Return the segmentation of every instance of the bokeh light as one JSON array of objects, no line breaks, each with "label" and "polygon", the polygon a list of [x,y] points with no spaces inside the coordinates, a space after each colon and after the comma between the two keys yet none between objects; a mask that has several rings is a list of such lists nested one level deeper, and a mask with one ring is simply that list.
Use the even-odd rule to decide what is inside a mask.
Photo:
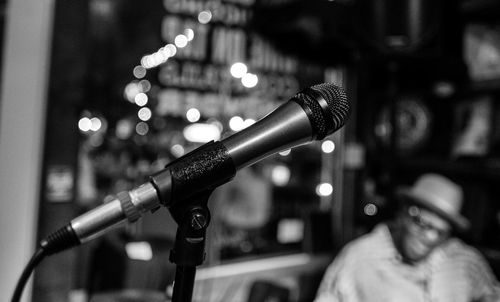
[{"label": "bokeh light", "polygon": [[99,131],[97,130],[101,129],[102,123],[100,119],[96,117],[94,117],[90,119],[91,124],[90,129],[90,130],[95,131]]},{"label": "bokeh light", "polygon": [[193,29],[189,28],[186,28],[184,31],[184,35],[187,37],[188,41],[192,41],[194,37],[194,33]]},{"label": "bokeh light", "polygon": [[245,119],[243,123],[243,129],[248,127],[252,125],[256,122],[254,119]]},{"label": "bokeh light", "polygon": [[140,80],[138,84],[140,90],[145,93],[151,90],[151,85],[150,81],[146,80]]},{"label": "bokeh light", "polygon": [[206,143],[210,141],[216,141],[220,139],[221,134],[217,126],[212,124],[200,123],[196,123],[188,125],[184,128],[183,133],[185,139],[191,142],[200,143]]},{"label": "bokeh light", "polygon": [[252,73],[246,73],[241,79],[241,81],[244,87],[248,88],[252,88],[256,86],[258,82],[258,76]]},{"label": "bokeh light", "polygon": [[139,65],[139,66],[134,67],[133,72],[134,77],[138,78],[136,79],[141,79],[145,77],[147,72],[145,68],[143,66]]},{"label": "bokeh light", "polygon": [[241,78],[246,74],[248,70],[247,66],[244,63],[238,62],[231,65],[230,70],[231,75],[236,78]]},{"label": "bokeh light", "polygon": [[316,188],[316,194],[320,196],[330,196],[333,192],[333,188],[331,184],[329,183],[320,183]]},{"label": "bokeh light", "polygon": [[91,130],[92,124],[91,119],[87,117],[84,117],[80,119],[78,123],[78,126],[81,131],[86,132]]},{"label": "bokeh light", "polygon": [[290,179],[291,174],[290,170],[287,166],[281,165],[277,165],[272,168],[271,177],[273,183],[277,186],[284,186],[288,184]]},{"label": "bokeh light", "polygon": [[244,127],[244,119],[239,116],[233,116],[229,121],[229,126],[231,130],[235,131],[239,131],[243,129]]},{"label": "bokeh light", "polygon": [[139,122],[136,126],[136,133],[142,136],[146,135],[149,131],[149,127],[147,123],[143,122]]},{"label": "bokeh light", "polygon": [[135,96],[139,93],[141,92],[140,87],[139,87],[137,82],[135,81],[129,83],[125,86],[124,93],[124,97],[130,102],[134,103],[135,101]]},{"label": "bokeh light", "polygon": [[371,203],[369,203],[365,205],[363,209],[364,214],[368,216],[375,216],[378,212],[378,208],[375,204]]},{"label": "bokeh light", "polygon": [[143,107],[138,111],[138,115],[139,119],[143,121],[147,121],[151,119],[152,115],[152,111],[148,108],[147,107]]},{"label": "bokeh light", "polygon": [[164,47],[165,51],[169,54],[169,57],[172,57],[176,55],[177,51],[177,47],[173,44],[170,43],[168,44]]},{"label": "bokeh light", "polygon": [[136,105],[141,106],[141,107],[146,105],[148,102],[148,96],[144,93],[140,92],[142,93],[138,93],[134,98],[134,101]]},{"label": "bokeh light", "polygon": [[176,157],[180,157],[184,155],[185,154],[185,150],[183,146],[179,144],[176,144],[171,147],[170,152]]},{"label": "bokeh light", "polygon": [[130,120],[126,119],[122,119],[117,122],[116,127],[115,133],[118,138],[121,139],[128,139],[132,135],[134,128],[133,124]]},{"label": "bokeh light", "polygon": [[175,37],[174,42],[175,46],[179,47],[177,48],[182,48],[186,47],[188,43],[188,39],[187,36],[183,35],[184,34],[180,34]]},{"label": "bokeh light", "polygon": [[198,20],[201,24],[205,24],[209,23],[212,17],[212,15],[211,11],[207,10],[204,10],[198,14]]},{"label": "bokeh light", "polygon": [[200,112],[197,108],[190,108],[186,113],[186,117],[189,122],[193,123],[199,121],[201,117],[201,113]]},{"label": "bokeh light", "polygon": [[335,145],[333,141],[329,140],[325,140],[321,145],[321,148],[324,153],[332,153],[335,149]]}]

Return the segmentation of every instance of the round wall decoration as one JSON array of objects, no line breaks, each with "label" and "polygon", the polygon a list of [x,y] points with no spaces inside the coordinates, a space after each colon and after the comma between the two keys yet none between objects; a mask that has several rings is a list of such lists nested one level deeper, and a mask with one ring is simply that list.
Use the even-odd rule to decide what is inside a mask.
[{"label": "round wall decoration", "polygon": [[430,110],[421,98],[417,96],[411,95],[409,96],[403,96],[397,99],[394,114],[394,124],[391,117],[391,111],[389,105],[386,105],[380,112],[376,121],[375,129],[375,134],[380,141],[386,146],[390,146],[393,133],[393,123],[397,128],[394,138],[398,149],[404,153],[411,153],[421,148],[427,141],[430,135],[431,130],[432,116]]}]

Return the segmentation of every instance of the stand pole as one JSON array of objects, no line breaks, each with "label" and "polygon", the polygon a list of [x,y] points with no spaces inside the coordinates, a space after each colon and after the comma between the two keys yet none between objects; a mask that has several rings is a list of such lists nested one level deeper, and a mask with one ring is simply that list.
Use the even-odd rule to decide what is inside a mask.
[{"label": "stand pole", "polygon": [[192,266],[182,266],[178,265],[176,269],[174,288],[172,299],[172,302],[183,301],[191,301],[193,292],[195,275],[196,273],[196,267]]}]

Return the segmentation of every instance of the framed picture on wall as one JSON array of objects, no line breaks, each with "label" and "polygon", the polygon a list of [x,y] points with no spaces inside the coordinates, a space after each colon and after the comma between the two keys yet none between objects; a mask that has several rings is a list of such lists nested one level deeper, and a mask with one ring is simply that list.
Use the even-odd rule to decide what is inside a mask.
[{"label": "framed picture on wall", "polygon": [[464,59],[468,67],[469,72],[469,76],[473,82],[481,82],[495,80],[500,80],[500,24],[495,25],[477,24],[470,24],[466,26],[464,36]]},{"label": "framed picture on wall", "polygon": [[484,157],[488,155],[490,151],[493,123],[493,107],[494,104],[492,95],[485,94],[472,97],[461,101],[454,107],[453,128],[452,136],[451,157],[455,159],[460,158],[471,158]]}]

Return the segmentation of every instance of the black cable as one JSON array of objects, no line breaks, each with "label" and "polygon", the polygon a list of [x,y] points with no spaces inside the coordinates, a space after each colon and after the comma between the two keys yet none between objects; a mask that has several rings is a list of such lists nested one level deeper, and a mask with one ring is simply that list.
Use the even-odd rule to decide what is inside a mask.
[{"label": "black cable", "polygon": [[16,287],[12,297],[11,302],[18,302],[22,295],[23,290],[30,276],[34,269],[46,256],[51,255],[66,249],[81,244],[70,224],[69,224],[63,227],[49,235],[48,237],[41,241],[38,250],[34,254],[24,269],[16,285]]},{"label": "black cable", "polygon": [[18,281],[14,292],[12,297],[11,302],[19,302],[22,295],[23,290],[31,274],[34,269],[43,259],[46,255],[45,249],[41,248],[39,248],[34,254],[24,269]]}]

